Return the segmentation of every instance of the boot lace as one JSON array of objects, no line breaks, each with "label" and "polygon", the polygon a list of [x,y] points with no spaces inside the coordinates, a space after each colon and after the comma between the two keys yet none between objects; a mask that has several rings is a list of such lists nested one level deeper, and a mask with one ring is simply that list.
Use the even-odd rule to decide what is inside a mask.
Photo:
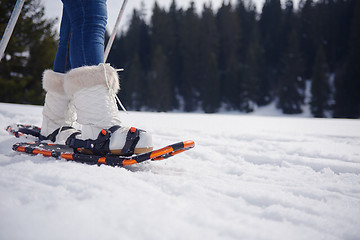
[{"label": "boot lace", "polygon": [[[100,64],[102,65],[104,70],[104,74],[106,82],[110,95],[114,97],[119,104],[123,111],[127,113],[127,111],[122,103],[115,92],[114,91],[110,86],[107,76],[106,71],[105,63]],[[122,71],[125,69],[116,69],[116,71]],[[108,64],[109,66],[111,65],[109,64]]]}]

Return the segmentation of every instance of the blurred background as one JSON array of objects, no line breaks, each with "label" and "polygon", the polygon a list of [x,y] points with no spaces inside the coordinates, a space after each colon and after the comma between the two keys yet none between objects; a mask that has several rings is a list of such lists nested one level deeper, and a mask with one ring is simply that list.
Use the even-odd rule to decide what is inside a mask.
[{"label": "blurred background", "polygon": [[[360,118],[360,1],[352,0],[318,0],[283,1],[277,0],[255,1],[245,0],[223,1],[168,1],[157,1],[130,1],[113,45],[107,62],[117,68],[126,68],[121,75],[121,90],[118,95],[129,110],[155,111],[176,111],[213,113],[226,111],[251,112],[262,106],[273,104],[285,114],[298,114],[309,108],[313,117]],[[43,105],[44,95],[41,85],[42,72],[51,67],[56,53],[62,4],[58,1],[26,0],[20,16],[4,56],[0,63],[0,102],[21,103]],[[0,34],[2,35],[17,0],[0,0]],[[108,37],[121,7],[122,1],[109,0],[108,4],[109,18]]]}]

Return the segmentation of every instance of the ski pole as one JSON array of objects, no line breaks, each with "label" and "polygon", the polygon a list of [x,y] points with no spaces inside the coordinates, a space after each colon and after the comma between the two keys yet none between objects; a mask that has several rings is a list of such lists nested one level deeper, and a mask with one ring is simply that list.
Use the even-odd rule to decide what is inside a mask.
[{"label": "ski pole", "polygon": [[14,8],[4,32],[3,36],[0,43],[0,62],[3,57],[4,53],[10,38],[14,29],[14,28],[19,16],[25,0],[17,0],[17,1]]},{"label": "ski pole", "polygon": [[107,59],[111,48],[115,37],[117,28],[119,24],[126,6],[127,0],[124,0],[119,13],[114,27],[108,42],[105,50],[104,57],[104,61],[105,63]]}]

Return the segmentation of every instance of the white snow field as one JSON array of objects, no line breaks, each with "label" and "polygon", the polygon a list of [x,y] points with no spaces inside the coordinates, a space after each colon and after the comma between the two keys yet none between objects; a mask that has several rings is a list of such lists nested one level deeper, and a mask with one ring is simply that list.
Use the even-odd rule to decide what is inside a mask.
[{"label": "white snow field", "polygon": [[11,150],[13,144],[27,139],[17,139],[4,131],[7,125],[13,123],[41,124],[42,107],[0,103],[0,239],[103,239],[211,239],[317,239],[360,239],[360,120],[322,119],[276,116],[272,117],[238,114],[162,113],[134,112],[122,113],[125,123],[152,131],[155,148],[190,138],[196,142],[196,148],[164,161],[148,162],[123,168],[104,166],[93,166],[73,162],[17,153]]}]

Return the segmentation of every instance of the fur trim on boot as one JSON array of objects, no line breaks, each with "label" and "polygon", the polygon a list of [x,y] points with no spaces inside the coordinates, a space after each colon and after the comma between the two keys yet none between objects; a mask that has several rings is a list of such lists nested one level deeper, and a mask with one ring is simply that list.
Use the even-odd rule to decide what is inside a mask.
[{"label": "fur trim on boot", "polygon": [[45,70],[43,74],[42,84],[43,88],[46,92],[55,92],[59,94],[65,95],[63,84],[64,80],[64,74],[55,72],[53,70],[47,69],[49,70]]},{"label": "fur trim on boot", "polygon": [[111,65],[105,64],[100,64],[96,66],[86,66],[73,69],[69,71],[66,75],[66,80],[64,84],[65,91],[68,96],[72,96],[75,93],[85,88],[90,88],[97,85],[104,85],[108,87],[116,94],[120,90],[119,79],[118,75],[115,69],[110,66]]}]

